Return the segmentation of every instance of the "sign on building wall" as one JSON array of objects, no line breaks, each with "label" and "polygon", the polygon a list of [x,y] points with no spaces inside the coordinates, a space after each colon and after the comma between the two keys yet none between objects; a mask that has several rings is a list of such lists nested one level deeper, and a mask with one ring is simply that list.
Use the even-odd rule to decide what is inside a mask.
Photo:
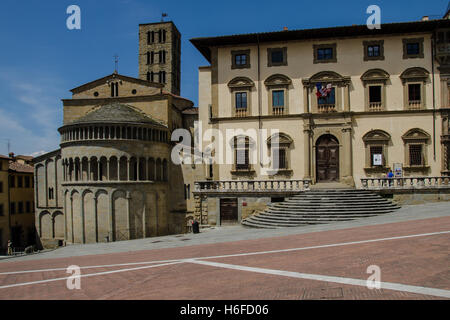
[{"label": "sign on building wall", "polygon": [[402,167],[402,163],[394,163],[394,176],[397,178],[401,178],[403,175]]},{"label": "sign on building wall", "polygon": [[373,154],[373,163],[375,166],[379,166],[383,165],[382,160],[382,154]]}]

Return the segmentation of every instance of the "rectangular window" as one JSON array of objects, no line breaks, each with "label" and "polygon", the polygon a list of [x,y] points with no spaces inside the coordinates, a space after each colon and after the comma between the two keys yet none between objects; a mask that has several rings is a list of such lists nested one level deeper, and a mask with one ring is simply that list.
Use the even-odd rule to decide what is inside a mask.
[{"label": "rectangular window", "polygon": [[247,93],[245,92],[237,92],[236,95],[236,109],[246,109],[247,107]]},{"label": "rectangular window", "polygon": [[411,166],[416,165],[423,165],[423,160],[422,147],[424,147],[420,144],[412,144],[410,145],[409,146],[409,152],[410,164]]},{"label": "rectangular window", "polygon": [[271,53],[271,60],[272,64],[279,64],[283,63],[284,59],[283,54],[283,50],[281,49],[277,49],[279,50],[272,50]]},{"label": "rectangular window", "polygon": [[369,45],[367,48],[367,56],[370,57],[379,57],[380,55],[380,46],[378,45]]},{"label": "rectangular window", "polygon": [[10,214],[13,215],[16,213],[16,207],[14,202],[11,202],[10,205]]},{"label": "rectangular window", "polygon": [[[380,166],[384,164],[383,146],[371,146],[370,148],[370,152],[371,166]],[[381,165],[378,161],[378,156],[375,155],[382,155],[381,158]]]},{"label": "rectangular window", "polygon": [[278,149],[278,168],[281,169],[287,169],[287,163],[286,154],[286,150],[284,149]]},{"label": "rectangular window", "polygon": [[243,66],[247,64],[247,55],[245,54],[236,54],[235,57],[235,65],[238,66]]},{"label": "rectangular window", "polygon": [[17,179],[18,188],[23,188],[23,178],[22,176],[18,176]]},{"label": "rectangular window", "polygon": [[333,59],[333,48],[318,48],[317,51],[317,59],[320,60],[329,60]]},{"label": "rectangular window", "polygon": [[328,92],[327,96],[321,97],[318,98],[318,104],[321,105],[334,105],[335,103],[335,88],[333,87],[329,93]]},{"label": "rectangular window", "polygon": [[0,216],[4,216],[4,205],[2,204],[0,204]]},{"label": "rectangular window", "polygon": [[421,99],[421,85],[419,84],[409,84],[408,87],[408,98],[410,103],[414,102],[415,103],[420,103]]},{"label": "rectangular window", "polygon": [[415,43],[408,43],[406,44],[407,54],[410,55],[416,55],[420,54],[420,44],[417,42],[413,42]]},{"label": "rectangular window", "polygon": [[0,181],[0,193],[3,193],[3,182]]},{"label": "rectangular window", "polygon": [[372,103],[381,103],[381,86],[369,86],[369,102]]},{"label": "rectangular window", "polygon": [[31,203],[32,202],[28,201],[26,203],[26,213],[30,213],[32,212],[31,209]]},{"label": "rectangular window", "polygon": [[30,178],[31,177],[27,176],[25,178],[25,188],[30,188]]},{"label": "rectangular window", "polygon": [[236,169],[239,170],[248,170],[249,168],[249,149],[247,148],[243,149],[237,149],[236,152]]},{"label": "rectangular window", "polygon": [[272,103],[273,107],[284,107],[284,90],[276,90],[272,91]]},{"label": "rectangular window", "polygon": [[20,214],[24,213],[24,209],[23,202],[18,202],[18,213]]}]

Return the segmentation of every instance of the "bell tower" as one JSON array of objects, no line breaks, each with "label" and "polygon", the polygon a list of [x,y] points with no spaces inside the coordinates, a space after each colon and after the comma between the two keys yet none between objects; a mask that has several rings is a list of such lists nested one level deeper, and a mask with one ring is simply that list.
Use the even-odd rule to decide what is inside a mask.
[{"label": "bell tower", "polygon": [[164,89],[176,95],[180,95],[180,77],[181,47],[181,35],[173,22],[163,22],[143,24],[139,24],[139,77],[140,79],[164,84]]}]

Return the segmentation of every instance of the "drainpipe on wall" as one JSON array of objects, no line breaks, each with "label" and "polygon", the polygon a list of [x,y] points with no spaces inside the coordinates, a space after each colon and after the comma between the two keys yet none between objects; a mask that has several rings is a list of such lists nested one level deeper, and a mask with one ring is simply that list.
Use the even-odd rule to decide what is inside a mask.
[{"label": "drainpipe on wall", "polygon": [[435,94],[435,78],[434,61],[435,47],[436,31],[434,31],[432,37],[431,49],[432,77],[433,103],[433,154],[433,158],[435,162],[436,160],[436,115]]},{"label": "drainpipe on wall", "polygon": [[261,143],[262,137],[262,121],[261,117],[262,111],[261,98],[261,93],[260,72],[260,49],[259,36],[257,33],[256,37],[257,41],[257,70],[258,92],[258,115],[259,135],[259,139],[260,141],[258,145],[259,147],[259,152],[260,166],[263,166],[263,154],[262,141]]},{"label": "drainpipe on wall", "polygon": [[[7,207],[8,213],[8,224],[9,232],[8,239],[11,240],[12,240],[12,236],[11,217],[11,200],[10,189],[11,189],[10,185],[10,181],[11,177],[10,176],[9,166],[9,162],[8,160],[7,177],[8,177],[7,180],[8,198],[8,209]],[[14,243],[13,244],[14,246]]]}]

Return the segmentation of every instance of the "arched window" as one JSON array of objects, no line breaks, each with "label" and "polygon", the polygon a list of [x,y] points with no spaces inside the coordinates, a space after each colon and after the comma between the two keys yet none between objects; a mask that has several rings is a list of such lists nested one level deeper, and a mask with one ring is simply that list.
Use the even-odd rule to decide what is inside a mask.
[{"label": "arched window", "polygon": [[[333,71],[323,71],[317,73],[308,79],[304,79],[303,81],[305,101],[305,112],[321,113],[338,112],[349,110],[349,87],[351,80],[351,78],[347,76],[343,76]],[[342,103],[343,98],[344,96],[344,103]]]},{"label": "arched window", "polygon": [[423,130],[418,128],[413,128],[415,129],[411,129],[402,136],[405,146],[405,162],[404,170],[425,173],[428,171],[428,153],[427,146],[430,140],[430,135]]},{"label": "arched window", "polygon": [[234,161],[232,173],[247,172],[254,171],[252,167],[254,156],[252,153],[254,145],[253,140],[248,137],[249,136],[241,135],[233,138],[231,142],[234,153]]},{"label": "arched window", "polygon": [[377,173],[384,174],[389,171],[388,152],[388,147],[391,141],[391,136],[386,132],[382,130],[371,130],[362,137],[365,147],[365,169],[366,173]]},{"label": "arched window", "polygon": [[405,110],[409,110],[424,109],[426,108],[425,90],[425,86],[427,82],[429,77],[429,73],[426,69],[419,67],[413,67],[405,70],[400,76],[403,84],[404,90],[403,89],[404,97],[404,106]]},{"label": "arched window", "polygon": [[282,133],[272,135],[268,140],[267,138],[268,149],[270,150],[271,164],[272,174],[284,174],[292,172],[290,165],[290,148],[293,142],[292,138],[289,135]]},{"label": "arched window", "polygon": [[361,77],[363,83],[365,88],[365,111],[381,111],[386,109],[386,83],[390,76],[387,72],[381,69],[370,69],[364,73]]},{"label": "arched window", "polygon": [[254,86],[254,82],[246,77],[236,77],[229,82],[228,86],[230,90],[232,99],[232,116],[241,117],[251,115],[251,93]]},{"label": "arched window", "polygon": [[292,82],[290,78],[284,75],[279,74],[275,74],[267,78],[264,83],[268,90],[269,114],[276,115],[288,114],[289,88]]}]

